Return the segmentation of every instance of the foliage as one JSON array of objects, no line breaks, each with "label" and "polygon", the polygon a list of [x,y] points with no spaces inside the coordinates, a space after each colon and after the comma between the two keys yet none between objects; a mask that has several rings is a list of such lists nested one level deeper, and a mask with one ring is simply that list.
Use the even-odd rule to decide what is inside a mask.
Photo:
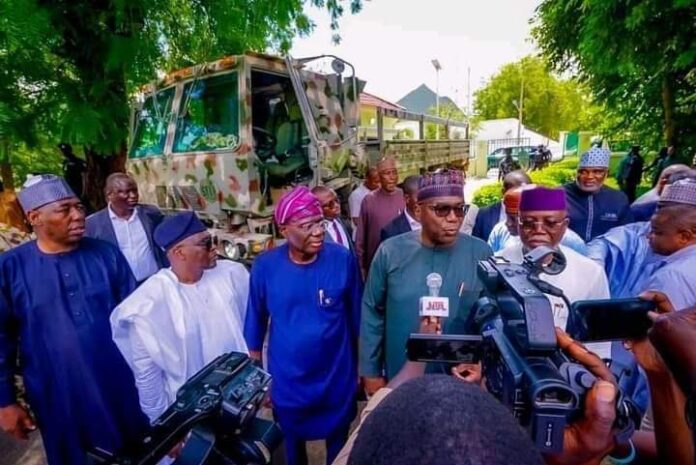
[{"label": "foliage", "polygon": [[642,145],[656,147],[669,140],[682,147],[696,146],[696,127],[693,123],[696,112],[696,44],[692,30],[696,19],[696,0],[544,0],[538,8],[534,20],[533,35],[544,56],[556,70],[572,72],[577,75],[614,116],[614,130],[620,130]]},{"label": "foliage", "polygon": [[471,202],[481,208],[484,207],[489,206],[501,201],[502,195],[502,183],[498,183],[482,186],[475,192]]},{"label": "foliage", "polygon": [[[86,147],[88,166],[98,164],[93,156],[118,154],[123,157],[129,119],[128,97],[134,89],[155,78],[158,71],[173,69],[248,50],[263,51],[268,48],[287,52],[294,37],[309,33],[314,26],[302,9],[308,4],[329,10],[333,29],[337,32],[338,22],[347,5],[354,14],[361,9],[362,0],[145,0],[134,2],[122,0],[3,0],[0,4],[0,138],[16,143],[37,144],[36,134],[45,135],[52,144],[63,142]],[[103,176],[109,167],[97,173]]]},{"label": "foliage", "polygon": [[604,123],[603,109],[594,103],[587,89],[576,81],[559,79],[551,74],[541,58],[529,56],[515,62],[503,66],[498,73],[491,78],[488,84],[474,93],[476,120],[508,118],[517,118],[519,114],[516,106],[520,99],[521,87],[524,86],[523,107],[523,124],[533,130],[554,139],[558,139],[559,131],[600,130]]},{"label": "foliage", "polygon": [[413,130],[409,128],[403,128],[405,129],[400,129],[394,136],[394,140],[411,140],[415,139],[415,135]]},{"label": "foliage", "polygon": [[[544,186],[555,187],[574,181],[579,161],[578,157],[568,157],[541,170],[529,173],[533,183]],[[502,197],[502,183],[495,183],[495,184],[484,186],[476,191],[473,198],[473,203],[480,207],[488,206],[500,201]],[[618,190],[618,186],[615,177],[616,170],[623,154],[612,154],[610,161],[610,173],[605,182],[606,187],[607,186]],[[646,181],[641,184],[637,190],[639,196],[651,188],[650,183]]]},{"label": "foliage", "polygon": [[16,187],[21,186],[29,174],[42,173],[50,173],[62,175],[62,166],[63,158],[56,146],[51,146],[45,140],[40,140],[35,146],[29,147],[25,144],[16,144],[10,155],[10,160],[12,164],[15,183]]},{"label": "foliage", "polygon": [[[438,114],[438,110],[436,106],[431,107],[427,112],[428,115],[438,116],[443,119],[461,122],[466,121],[466,115],[459,107],[449,102],[441,102],[439,109],[439,116]],[[436,131],[439,131],[439,137],[441,141],[449,138],[449,134],[447,134],[446,128],[442,125],[431,123],[425,123],[425,139],[432,140],[436,139]]]}]

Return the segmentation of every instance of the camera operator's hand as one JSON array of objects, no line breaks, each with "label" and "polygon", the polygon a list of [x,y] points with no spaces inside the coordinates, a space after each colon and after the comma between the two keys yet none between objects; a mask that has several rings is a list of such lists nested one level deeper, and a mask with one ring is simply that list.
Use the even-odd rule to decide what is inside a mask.
[{"label": "camera operator's hand", "polygon": [[[440,318],[434,317],[421,317],[418,332],[424,334],[441,334],[442,330]],[[386,378],[382,377],[363,377],[363,383],[367,396],[370,397],[376,393],[380,389],[387,386]]]},{"label": "camera operator's hand", "polygon": [[441,334],[442,332],[441,319],[437,317],[422,317],[420,323],[419,329],[419,333],[428,334]]},{"label": "camera operator's hand", "polygon": [[480,384],[482,381],[482,368],[481,363],[471,364],[463,363],[456,366],[452,367],[451,371],[453,376],[458,379],[469,383]]},{"label": "camera operator's hand", "polygon": [[654,323],[646,338],[625,342],[625,346],[633,352],[639,364],[646,372],[650,388],[655,436],[660,463],[669,463],[675,465],[692,465],[694,461],[694,450],[691,432],[688,427],[685,412],[686,396],[696,392],[696,355],[693,348],[693,342],[696,337],[696,309],[684,310],[675,312],[668,298],[662,293],[649,291],[639,297],[655,302],[658,312],[649,314]]},{"label": "camera operator's hand", "polygon": [[12,404],[8,406],[0,408],[0,429],[10,435],[19,440],[24,440],[28,439],[28,433],[36,429],[36,426],[34,422],[27,411],[18,404]]},{"label": "camera operator's hand", "polygon": [[649,333],[649,339],[666,364],[681,389],[688,396],[696,395],[696,351],[693,344],[696,339],[696,308],[689,309],[657,316],[654,320],[654,324]]},{"label": "camera operator's hand", "polygon": [[[646,338],[624,341],[624,347],[628,350],[632,351],[639,365],[648,373],[655,376],[666,378],[671,376],[665,363],[648,338]],[[649,291],[640,295],[640,299],[652,301],[655,305],[658,312],[649,312],[648,316],[654,321],[660,318],[660,314],[674,313],[673,306],[666,295],[659,292]]]},{"label": "camera operator's hand", "polygon": [[567,426],[564,433],[564,450],[560,454],[544,456],[546,463],[552,465],[582,465],[599,464],[615,447],[613,426],[616,416],[616,399],[618,391],[613,375],[604,362],[596,355],[574,340],[564,332],[557,328],[556,330],[559,347],[569,356],[581,364],[598,379],[586,395],[584,414],[582,418],[572,424]]}]

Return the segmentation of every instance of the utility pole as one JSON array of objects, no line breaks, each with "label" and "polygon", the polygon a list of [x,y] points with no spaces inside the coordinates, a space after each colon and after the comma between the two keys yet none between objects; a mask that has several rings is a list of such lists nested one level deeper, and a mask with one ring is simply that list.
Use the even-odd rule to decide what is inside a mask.
[{"label": "utility pole", "polygon": [[471,89],[470,85],[471,81],[471,68],[467,66],[467,106],[466,111],[467,121],[470,119],[471,115]]},{"label": "utility pole", "polygon": [[520,95],[519,104],[517,105],[518,113],[518,119],[517,140],[517,145],[521,145],[521,133],[523,114],[523,110],[524,88],[524,74],[523,72],[521,78]]},{"label": "utility pole", "polygon": [[[440,62],[436,59],[430,60],[436,71],[436,115],[439,119],[440,114],[439,113],[440,102],[439,101],[439,73],[442,68]],[[439,140],[439,124],[436,124],[436,140]]]}]

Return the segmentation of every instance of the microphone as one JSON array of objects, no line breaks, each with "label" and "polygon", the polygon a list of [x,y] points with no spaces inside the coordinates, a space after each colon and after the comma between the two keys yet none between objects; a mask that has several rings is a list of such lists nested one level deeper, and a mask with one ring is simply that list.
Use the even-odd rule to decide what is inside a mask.
[{"label": "microphone", "polygon": [[419,316],[424,317],[437,317],[444,318],[449,317],[449,299],[446,297],[440,297],[439,292],[442,286],[443,280],[441,275],[437,273],[430,273],[426,278],[426,284],[429,290],[429,296],[424,296],[419,299]]}]

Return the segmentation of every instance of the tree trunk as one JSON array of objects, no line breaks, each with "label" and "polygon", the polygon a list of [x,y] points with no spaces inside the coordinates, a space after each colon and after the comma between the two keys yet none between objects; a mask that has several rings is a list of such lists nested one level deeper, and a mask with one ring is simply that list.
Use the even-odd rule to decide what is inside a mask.
[{"label": "tree trunk", "polygon": [[0,142],[2,145],[0,148],[0,179],[2,182],[4,189],[14,190],[14,183],[12,167],[10,161],[10,144],[8,139],[4,139]]},{"label": "tree trunk", "polygon": [[662,89],[661,93],[664,117],[664,134],[665,140],[668,145],[673,144],[677,144],[678,141],[675,140],[676,134],[676,124],[674,114],[675,103],[674,98],[673,85],[670,73],[666,73],[663,77],[662,82]]},{"label": "tree trunk", "polygon": [[110,174],[117,172],[125,172],[126,150],[126,143],[121,143],[121,150],[117,153],[109,155],[98,153],[89,147],[85,147],[85,155],[87,166],[87,170],[85,174],[85,182],[84,199],[87,203],[90,210],[95,211],[102,209],[106,206],[104,191],[106,179]]}]

